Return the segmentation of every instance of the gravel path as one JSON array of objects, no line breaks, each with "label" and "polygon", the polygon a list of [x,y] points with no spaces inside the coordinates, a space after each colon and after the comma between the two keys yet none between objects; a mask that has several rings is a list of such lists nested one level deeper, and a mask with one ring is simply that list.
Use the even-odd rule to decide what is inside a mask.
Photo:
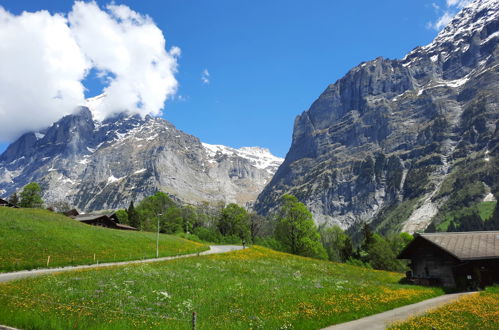
[{"label": "gravel path", "polygon": [[474,292],[465,292],[463,293],[448,294],[426,300],[413,304],[401,307],[388,311],[341,324],[331,326],[323,329],[324,330],[371,330],[386,329],[392,322],[403,321],[411,317],[423,314],[442,305],[446,304],[458,299],[462,296]]},{"label": "gravel path", "polygon": [[41,269],[29,270],[6,273],[0,273],[0,282],[5,282],[22,278],[54,273],[59,272],[73,271],[74,270],[89,268],[98,268],[122,265],[136,264],[141,263],[156,262],[175,259],[191,257],[195,256],[222,253],[243,249],[243,246],[233,245],[212,245],[209,250],[198,253],[158,258],[139,260],[125,261],[121,262],[103,263],[90,265],[70,266],[55,268]]}]

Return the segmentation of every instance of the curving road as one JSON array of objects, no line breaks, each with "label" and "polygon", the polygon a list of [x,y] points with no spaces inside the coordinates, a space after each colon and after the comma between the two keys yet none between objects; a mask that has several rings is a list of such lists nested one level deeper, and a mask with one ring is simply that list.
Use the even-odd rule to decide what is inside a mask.
[{"label": "curving road", "polygon": [[99,268],[122,265],[126,265],[143,263],[156,262],[189,257],[230,252],[243,249],[243,246],[233,245],[211,245],[209,250],[198,253],[196,253],[181,255],[165,257],[149,259],[127,261],[95,264],[89,265],[70,266],[55,268],[28,270],[6,273],[0,273],[0,282],[5,282],[23,278],[37,276],[54,273],[71,271],[80,269],[93,268]]},{"label": "curving road", "polygon": [[411,317],[424,314],[431,310],[452,302],[467,294],[472,294],[475,292],[460,292],[462,293],[447,294],[426,300],[413,304],[404,306],[391,310],[352,321],[335,325],[322,329],[323,330],[380,330],[388,328],[392,323],[406,320]]}]

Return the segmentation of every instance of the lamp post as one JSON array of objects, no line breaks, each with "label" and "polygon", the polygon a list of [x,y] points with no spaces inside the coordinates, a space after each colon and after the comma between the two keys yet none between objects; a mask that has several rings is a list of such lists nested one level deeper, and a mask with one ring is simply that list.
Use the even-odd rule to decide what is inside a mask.
[{"label": "lamp post", "polygon": [[160,218],[162,215],[162,213],[159,213],[157,216],[157,233],[156,250],[156,258],[160,257],[159,256],[159,242],[160,224]]}]

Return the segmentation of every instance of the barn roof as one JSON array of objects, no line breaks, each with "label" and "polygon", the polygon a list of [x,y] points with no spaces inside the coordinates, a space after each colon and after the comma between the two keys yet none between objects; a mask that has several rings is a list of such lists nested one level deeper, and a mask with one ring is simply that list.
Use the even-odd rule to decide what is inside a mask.
[{"label": "barn roof", "polygon": [[398,258],[405,259],[410,259],[414,245],[420,244],[422,240],[429,242],[460,260],[466,260],[489,259],[499,258],[499,231],[478,231],[474,232],[450,232],[432,233],[416,234],[414,240],[399,254]]},{"label": "barn roof", "polygon": [[79,221],[87,221],[94,220],[102,218],[110,218],[108,214],[82,214],[74,217],[74,219],[78,220]]}]

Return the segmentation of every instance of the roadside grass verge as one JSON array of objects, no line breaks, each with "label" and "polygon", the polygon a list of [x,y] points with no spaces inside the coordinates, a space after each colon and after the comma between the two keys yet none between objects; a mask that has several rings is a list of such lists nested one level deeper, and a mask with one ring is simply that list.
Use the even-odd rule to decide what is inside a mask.
[{"label": "roadside grass verge", "polygon": [[443,294],[442,289],[399,284],[402,274],[373,270],[286,254],[255,246],[247,249],[222,254],[179,259],[169,261],[90,270],[83,270],[15,281],[0,284],[0,324],[30,329],[132,329],[143,328],[166,329],[191,329],[192,311],[197,313],[197,329],[315,329],[367,316]]},{"label": "roadside grass verge", "polygon": [[[47,267],[48,256],[50,256],[49,267],[57,267],[71,265],[92,264],[98,262],[108,262],[152,258],[156,257],[156,233],[125,231],[92,226],[83,224],[64,216],[44,210],[34,209],[17,209],[0,207],[0,272]],[[159,256],[168,256],[192,253],[207,250],[209,246],[196,242],[189,241],[175,236],[161,234],[159,241]]]},{"label": "roadside grass verge", "polygon": [[441,330],[468,329],[499,329],[499,286],[487,288],[478,294],[468,295],[455,302],[445,305],[430,312],[424,315],[412,318],[406,321],[392,325],[389,329],[437,329]]}]

